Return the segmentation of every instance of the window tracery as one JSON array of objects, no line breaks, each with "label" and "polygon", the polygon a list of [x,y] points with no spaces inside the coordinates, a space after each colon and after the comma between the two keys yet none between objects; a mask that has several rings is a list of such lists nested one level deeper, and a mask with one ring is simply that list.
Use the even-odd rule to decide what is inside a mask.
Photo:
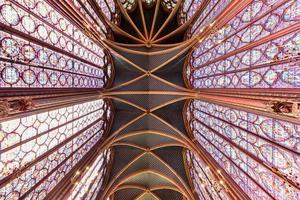
[{"label": "window tracery", "polygon": [[[236,17],[231,20],[228,25],[219,30],[213,35],[209,37],[199,44],[196,49],[192,51],[186,63],[186,74],[185,76],[190,87],[199,88],[299,88],[299,69],[297,66],[297,58],[299,57],[300,47],[299,33],[294,28],[299,20],[291,11],[296,9],[295,7],[299,5],[299,1],[277,2],[254,1],[243,11]],[[278,9],[272,9],[271,5],[275,5],[275,2]],[[278,37],[272,37],[275,33]]]},{"label": "window tracery", "polygon": [[97,194],[98,194],[103,185],[104,180],[104,176],[106,173],[108,169],[108,164],[111,158],[111,150],[109,149],[98,155],[96,159],[90,167],[87,167],[82,178],[81,177],[79,182],[75,183],[75,186],[70,193],[68,200],[85,199],[93,200],[97,198]]},{"label": "window tracery", "polygon": [[243,111],[198,100],[191,100],[186,107],[186,118],[190,132],[196,139],[219,164],[247,194],[252,199],[298,199],[300,194],[298,187],[300,180],[298,175],[300,168],[298,160],[299,154],[299,149],[296,141],[300,138],[299,125]]},{"label": "window tracery", "polygon": [[218,182],[213,176],[211,170],[207,165],[207,164],[191,151],[187,150],[185,153],[188,170],[192,183],[200,200],[213,199],[230,199],[227,194],[228,190],[226,185],[225,185],[223,181]]},{"label": "window tracery", "polygon": [[115,1],[116,0],[95,0],[99,7],[100,7],[101,11],[109,21],[111,21],[115,24],[119,24],[120,22],[120,12]]},{"label": "window tracery", "polygon": [[196,12],[201,6],[203,2],[203,0],[184,0],[183,3],[182,3],[178,13],[178,22],[180,25],[183,24],[192,18]]},{"label": "window tracery", "polygon": [[107,24],[98,16],[96,12],[92,7],[88,1],[77,0],[73,0],[73,2],[76,7],[82,15],[84,15],[86,19],[91,23],[89,24],[97,24],[96,29],[100,32],[102,37],[105,38],[112,38],[111,32]]},{"label": "window tracery", "polygon": [[161,3],[161,4],[163,8],[166,12],[171,12],[175,7],[177,3],[177,0],[162,0]]},{"label": "window tracery", "polygon": [[[31,0],[33,1],[18,0],[12,1],[0,0],[0,21],[10,31],[0,30],[0,88],[104,88],[109,84],[113,74],[113,67],[109,53],[100,45],[86,35],[54,9],[45,1]],[[298,64],[300,44],[300,35],[295,28],[300,19],[299,1],[290,1],[284,5],[282,1],[262,1],[256,0],[222,29],[217,31],[199,45],[191,54],[187,62],[186,73],[190,86],[194,88],[291,88],[300,88],[300,70]],[[294,124],[255,114],[197,100],[193,100],[189,105],[187,115],[190,130],[197,140],[252,199],[270,199],[275,198],[300,199],[300,191],[292,184],[299,185],[299,126]],[[0,198],[6,199],[33,198],[44,198],[80,160],[102,137],[112,116],[109,103],[102,100],[74,105],[3,122],[0,127],[0,181],[5,179],[5,186],[0,189]],[[111,155],[109,149],[99,156],[73,190],[70,199],[85,197],[95,198],[103,182],[103,175],[106,169],[104,164]],[[211,172],[205,169],[201,159],[187,151],[187,155],[197,192],[202,199],[212,195],[216,199],[227,199],[226,194],[220,191],[209,176]],[[213,22],[229,2],[225,0],[211,0],[190,30],[192,35],[199,33],[205,24]],[[87,1],[73,0],[91,23],[95,21],[99,24],[98,30],[104,35],[110,31]],[[98,0],[99,6],[105,17],[117,24],[119,16],[114,0]],[[181,24],[191,19],[202,4],[202,1],[186,1],[183,5]],[[271,102],[270,108],[281,114],[289,114],[294,107],[300,107],[291,103]],[[164,0],[160,3],[170,11],[176,6],[177,0]],[[0,100],[0,115],[7,115],[7,102]],[[134,1],[127,0],[123,4],[127,10],[134,10]],[[24,110],[31,106],[29,100],[20,103],[19,109]],[[204,182],[211,187],[203,188],[200,182]],[[249,46],[250,42],[256,45]]]},{"label": "window tracery", "polygon": [[217,16],[218,16],[223,12],[226,7],[232,1],[228,0],[211,0],[201,13],[197,19],[193,24],[190,30],[187,31],[187,35],[188,37],[197,36],[206,25],[209,24],[213,23]]},{"label": "window tracery", "polygon": [[136,9],[137,5],[137,0],[120,0],[120,1],[125,9],[129,12],[132,12]]},{"label": "window tracery", "polygon": [[35,1],[30,4],[26,1],[18,0],[18,3],[11,3],[7,1],[1,2],[0,13],[0,21],[7,26],[6,30],[12,29],[13,34],[4,30],[0,30],[0,46],[1,56],[0,66],[1,76],[0,87],[36,87],[71,88],[102,88],[109,85],[113,72],[112,62],[108,51],[94,42],[56,11],[49,5],[43,1]]},{"label": "window tracery", "polygon": [[37,198],[44,198],[75,165],[101,138],[110,125],[112,118],[112,110],[110,102],[106,100],[100,99],[92,101],[61,108],[24,117],[1,122],[0,133],[1,154],[0,161],[0,180],[4,181],[0,190],[0,195],[2,199]]}]

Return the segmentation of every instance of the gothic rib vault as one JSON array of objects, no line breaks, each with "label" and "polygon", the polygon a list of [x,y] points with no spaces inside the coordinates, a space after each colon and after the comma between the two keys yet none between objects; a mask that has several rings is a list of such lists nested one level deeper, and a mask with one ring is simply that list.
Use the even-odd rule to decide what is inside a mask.
[{"label": "gothic rib vault", "polygon": [[0,0],[0,182],[0,200],[23,199],[39,199],[163,200],[212,200],[235,199],[247,200],[266,199],[295,200],[300,199],[300,73],[299,63],[300,47],[300,0],[77,0]]},{"label": "gothic rib vault", "polygon": [[[115,117],[109,141],[114,150],[114,155],[110,177],[103,193],[102,199],[112,196],[116,199],[194,199],[185,170],[183,154],[183,150],[189,141],[182,118],[183,101],[192,97],[191,90],[186,89],[182,77],[182,67],[187,49],[186,45],[181,44],[183,36],[183,31],[177,40],[179,45],[159,47],[155,48],[151,46],[151,41],[157,33],[159,27],[158,23],[150,13],[159,12],[155,18],[160,17],[164,12],[158,3],[148,10],[138,9],[128,19],[129,23],[134,22],[135,30],[145,38],[144,42],[146,46],[129,47],[121,44],[108,44],[119,56],[113,56],[116,74],[113,86],[101,94],[112,99],[115,107]],[[127,20],[122,19],[119,27],[128,33],[128,24],[121,24]],[[149,30],[145,31],[146,27],[139,28],[144,25],[153,26],[153,31]],[[165,27],[176,30],[177,26],[170,26],[166,22]],[[140,0],[137,7],[143,8]],[[140,18],[139,14],[149,16]],[[153,36],[149,36],[151,31]]]}]

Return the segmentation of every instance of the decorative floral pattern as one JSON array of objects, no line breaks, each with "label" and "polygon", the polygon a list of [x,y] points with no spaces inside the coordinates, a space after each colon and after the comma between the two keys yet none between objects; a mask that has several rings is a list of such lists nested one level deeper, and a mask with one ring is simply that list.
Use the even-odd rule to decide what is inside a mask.
[{"label": "decorative floral pattern", "polygon": [[145,8],[150,8],[155,5],[156,1],[157,0],[142,0],[142,2]]}]

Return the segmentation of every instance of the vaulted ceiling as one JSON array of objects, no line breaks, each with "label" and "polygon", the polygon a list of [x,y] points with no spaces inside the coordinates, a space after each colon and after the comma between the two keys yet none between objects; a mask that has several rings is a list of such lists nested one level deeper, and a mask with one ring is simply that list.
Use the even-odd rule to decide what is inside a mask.
[{"label": "vaulted ceiling", "polygon": [[[163,6],[158,2],[147,5],[141,1],[135,2],[132,9],[121,8],[122,17],[119,25],[120,31],[115,34],[114,41],[108,41],[107,45],[114,51],[113,57],[116,74],[113,86],[104,92],[103,96],[113,100],[115,111],[115,118],[110,137],[110,144],[113,148],[114,156],[109,180],[103,194],[103,198],[111,196],[115,199],[194,199],[185,169],[183,150],[187,147],[189,140],[183,121],[182,112],[184,101],[192,97],[191,90],[185,88],[182,76],[182,66],[188,49],[187,44],[183,42],[184,34],[184,29],[180,30],[176,18],[178,9],[178,5],[166,13]],[[155,47],[155,41],[174,31],[178,32],[161,44]],[[130,40],[131,35],[135,38]],[[122,30],[127,34],[122,34]]]},{"label": "vaulted ceiling", "polygon": [[300,91],[300,69],[299,65],[300,47],[300,0],[74,0],[0,0],[0,200],[23,199],[71,199],[142,200],[272,199],[293,200],[300,199]]}]

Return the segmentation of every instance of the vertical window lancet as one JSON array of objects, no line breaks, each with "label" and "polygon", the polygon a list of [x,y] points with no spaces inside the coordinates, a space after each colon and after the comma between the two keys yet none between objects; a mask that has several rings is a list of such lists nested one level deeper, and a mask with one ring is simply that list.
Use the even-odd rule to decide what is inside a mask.
[{"label": "vertical window lancet", "polygon": [[0,149],[1,153],[0,162],[0,178],[1,182],[0,195],[2,199],[36,198],[44,198],[81,159],[94,145],[100,141],[110,126],[112,118],[112,112],[111,101],[100,99],[79,104],[30,115],[26,117],[19,118],[1,122],[0,131]]},{"label": "vertical window lancet", "polygon": [[228,192],[228,188],[227,187],[223,181],[217,181],[214,177],[211,170],[203,160],[196,155],[191,151],[186,149],[185,154],[186,162],[189,175],[190,178],[194,188],[200,200],[206,200],[211,199],[216,200],[227,199],[229,200],[230,198],[227,193]]},{"label": "vertical window lancet", "polygon": [[74,187],[70,192],[70,196],[66,199],[70,200],[74,200],[87,199],[92,200],[96,199],[98,194],[102,188],[103,187],[104,179],[108,169],[109,165],[108,166],[110,159],[111,161],[111,150],[109,149],[98,155],[96,159],[92,164],[91,166],[86,167],[84,173],[83,171],[83,175],[78,182],[76,182]]},{"label": "vertical window lancet", "polygon": [[251,199],[298,199],[300,195],[300,191],[298,187],[300,180],[298,175],[300,171],[300,167],[298,159],[300,152],[296,142],[300,137],[300,125],[259,115],[252,113],[198,100],[192,100],[186,105],[185,116],[189,132],[197,141],[218,163],[233,179],[245,192]]},{"label": "vertical window lancet", "polygon": [[39,1],[31,2],[20,0],[11,2],[4,0],[0,8],[0,22],[4,24],[6,28],[0,31],[0,57],[2,58],[0,62],[0,88],[103,88],[109,86],[113,75],[113,64],[109,52],[103,48],[100,44],[96,43],[44,1]]},{"label": "vertical window lancet", "polygon": [[190,20],[197,12],[197,11],[201,6],[203,2],[203,0],[183,0],[179,9],[178,16],[178,23],[181,25]]},{"label": "vertical window lancet", "polygon": [[189,87],[198,89],[205,88],[290,88],[300,88],[299,76],[300,70],[297,66],[297,61],[300,51],[300,35],[297,26],[300,18],[296,16],[299,0],[293,1],[254,1],[223,27],[198,44],[195,49],[191,52],[185,63],[185,67],[184,76]]}]

